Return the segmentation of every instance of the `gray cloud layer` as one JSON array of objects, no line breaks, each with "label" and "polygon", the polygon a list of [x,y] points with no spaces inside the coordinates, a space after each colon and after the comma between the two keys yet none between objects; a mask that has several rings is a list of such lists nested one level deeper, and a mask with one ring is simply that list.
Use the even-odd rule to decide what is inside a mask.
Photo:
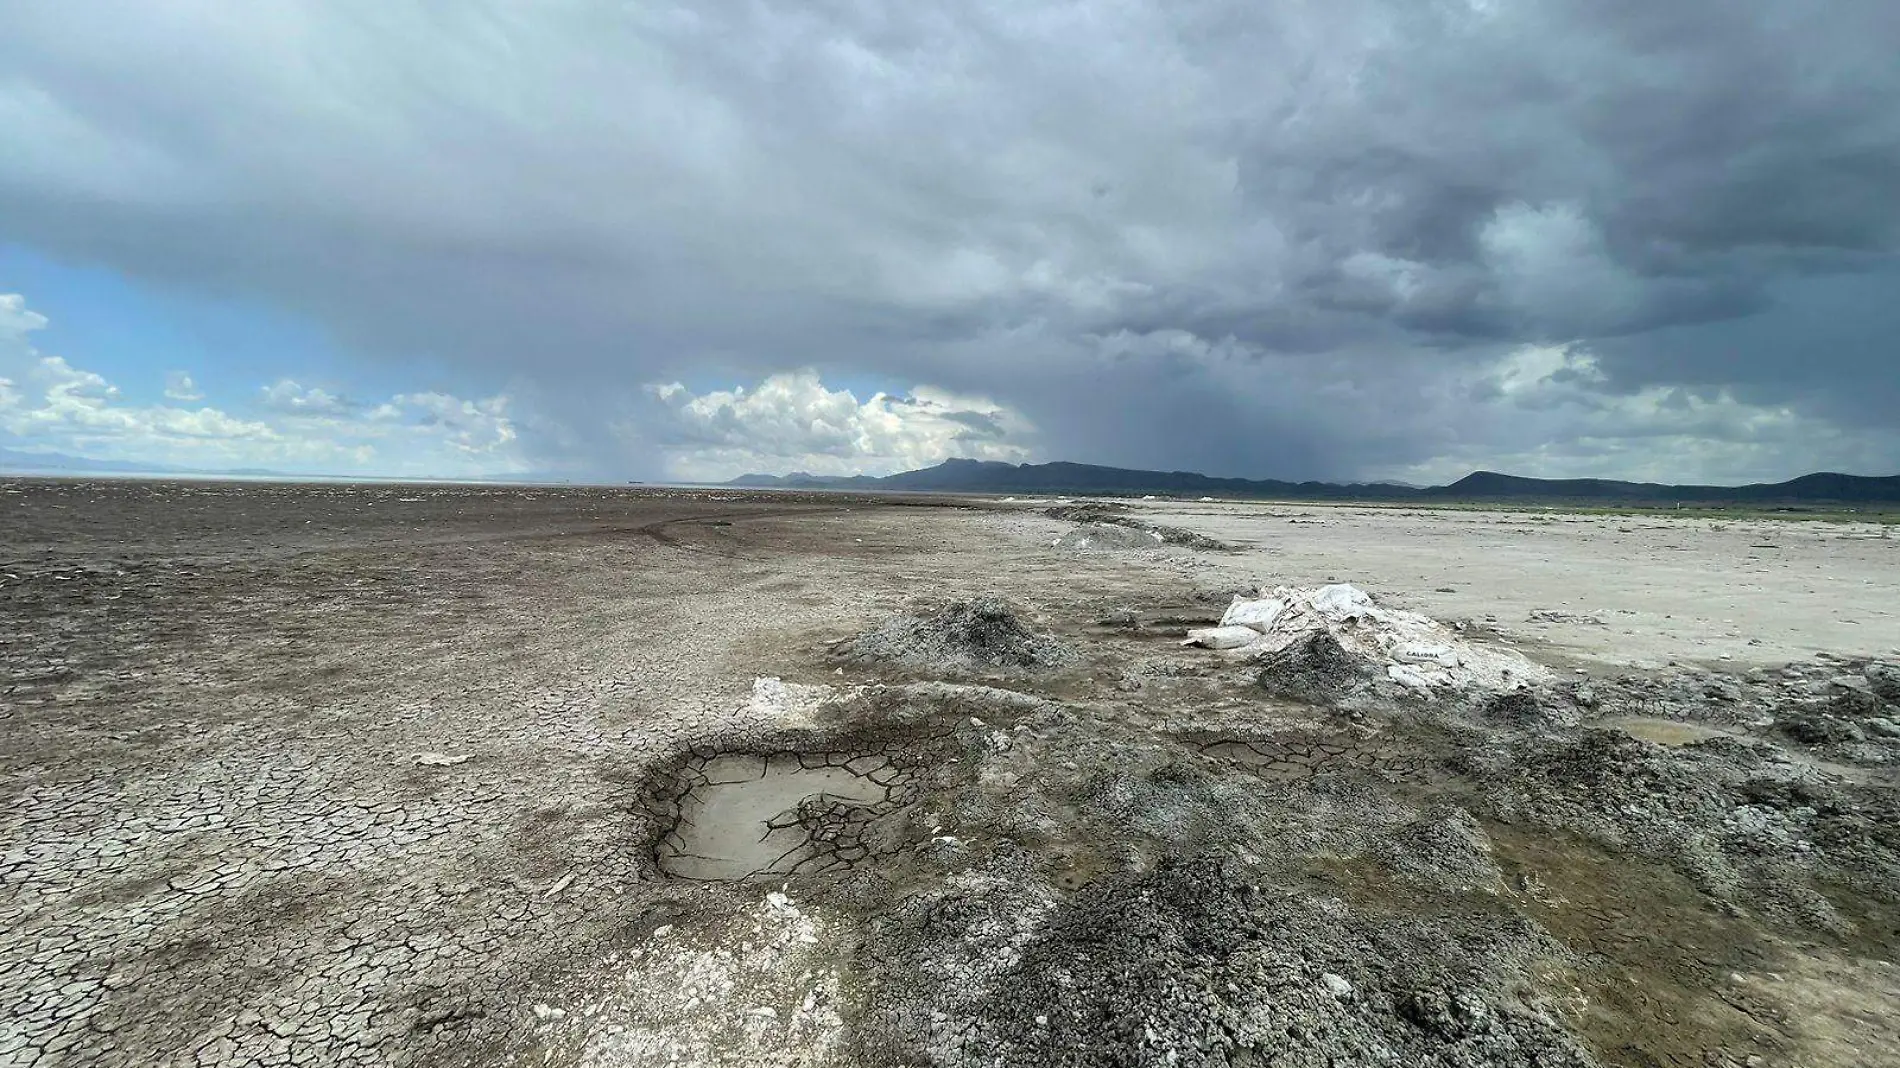
[{"label": "gray cloud layer", "polygon": [[[1819,465],[1899,469],[1900,332],[1900,7],[1889,0],[1384,0],[855,3],[324,2],[260,5],[143,2],[9,6],[0,16],[0,238],[174,285],[269,301],[319,319],[365,359],[427,357],[514,381],[530,448],[636,475],[700,433],[644,386],[681,380],[723,386],[803,368],[995,400],[1034,427],[1038,455],[1257,475],[1346,476],[1510,464],[1527,470],[1769,477]],[[1556,377],[1514,392],[1498,384],[1534,364]],[[1524,355],[1569,344],[1563,359]]]}]

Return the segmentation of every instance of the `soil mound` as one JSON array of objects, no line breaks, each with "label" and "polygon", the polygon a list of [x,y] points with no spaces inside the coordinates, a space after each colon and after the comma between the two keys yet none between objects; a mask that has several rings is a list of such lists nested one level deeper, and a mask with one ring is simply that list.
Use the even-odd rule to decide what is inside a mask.
[{"label": "soil mound", "polygon": [[1231,549],[1230,545],[1217,539],[1187,529],[1157,524],[1143,524],[1141,529],[1160,536],[1165,543],[1194,549],[1212,551],[1225,551]]},{"label": "soil mound", "polygon": [[1317,704],[1333,703],[1376,680],[1376,676],[1365,662],[1349,653],[1330,632],[1317,631],[1270,659],[1258,674],[1257,681],[1260,687],[1273,696]]},{"label": "soil mound", "polygon": [[[1127,506],[1117,504],[1089,503],[1056,506],[1043,511],[1051,518],[1079,523],[1082,528],[1063,539],[1088,537],[1101,540],[1101,545],[1066,545],[1070,548],[1113,549],[1117,548],[1144,549],[1160,544],[1176,545],[1196,550],[1221,551],[1233,548],[1225,542],[1182,528],[1144,522],[1126,513]],[[1096,529],[1117,526],[1147,535],[1148,542]]]},{"label": "soil mound", "polygon": [[1018,1066],[1335,1064],[1581,1068],[1598,1063],[1549,1015],[1518,1003],[1507,992],[1510,978],[1563,951],[1532,925],[1506,921],[1450,928],[1428,920],[1389,924],[1357,913],[1333,898],[1271,890],[1219,860],[1169,860],[1149,872],[1108,877],[1060,903],[1033,895],[1002,876],[951,899],[921,903],[881,933],[914,975],[934,977],[882,1005],[877,1038],[925,1063]]},{"label": "soil mound", "polygon": [[1037,671],[1061,668],[1079,659],[1073,649],[1051,636],[1034,632],[1025,627],[1008,604],[997,598],[984,598],[951,605],[927,616],[898,616],[840,646],[835,655],[853,662],[892,665],[923,672]]},{"label": "soil mound", "polygon": [[1111,503],[1081,503],[1054,506],[1044,510],[1043,514],[1054,519],[1084,524],[1088,523],[1119,522],[1123,520],[1127,511],[1127,505]]},{"label": "soil mound", "polygon": [[1055,544],[1060,548],[1079,551],[1120,552],[1150,550],[1160,548],[1167,543],[1161,534],[1125,525],[1105,522],[1083,524],[1061,537]]},{"label": "soil mound", "polygon": [[1838,933],[1853,926],[1816,886],[1853,887],[1859,893],[1892,903],[1900,886],[1900,840],[1893,792],[1825,778],[1785,749],[1758,741],[1719,737],[1680,746],[1651,744],[1616,730],[1586,729],[1575,733],[1502,735],[1454,760],[1460,774],[1481,786],[1482,813],[1503,822],[1571,832],[1618,853],[1638,855],[1674,867],[1702,892],[1735,908],[1769,914],[1799,926]]}]

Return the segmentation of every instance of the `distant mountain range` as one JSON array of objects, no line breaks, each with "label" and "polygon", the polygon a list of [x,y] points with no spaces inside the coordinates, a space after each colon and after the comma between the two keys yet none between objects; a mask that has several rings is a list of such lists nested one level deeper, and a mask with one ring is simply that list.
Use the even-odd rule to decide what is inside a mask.
[{"label": "distant mountain range", "polygon": [[[1537,479],[1479,470],[1447,486],[1419,487],[1397,482],[1337,483],[1212,477],[1192,472],[1161,472],[1062,462],[1022,465],[954,458],[932,467],[885,476],[745,475],[724,484],[736,487],[888,491],[937,493],[1200,496],[1289,500],[1432,501],[1560,501],[1613,504],[1900,505],[1900,477],[1814,473],[1779,483],[1735,486],[1671,485],[1598,479]],[[210,477],[295,478],[282,472],[249,468],[206,470],[0,448],[0,473],[57,475],[128,474]],[[569,482],[559,473],[518,474],[500,481]]]},{"label": "distant mountain range", "polygon": [[280,475],[280,472],[252,468],[199,469],[144,462],[134,462],[89,458],[49,452],[30,452],[0,447],[0,472],[27,474],[132,474],[155,475],[170,474],[200,476],[243,476],[250,477]]},{"label": "distant mountain range", "polygon": [[[409,483],[485,481],[480,479],[436,478],[424,476],[376,476],[353,474],[298,473],[264,468],[194,468],[148,462],[99,459],[52,452],[32,452],[0,447],[0,474],[10,475],[77,478],[92,476],[167,477],[198,479],[238,478],[264,480]],[[519,472],[491,481],[545,484],[570,483],[575,481],[571,475],[557,472]]]},{"label": "distant mountain range", "polygon": [[1900,504],[1900,475],[1875,477],[1827,473],[1808,474],[1782,483],[1735,486],[1670,485],[1597,479],[1539,479],[1479,471],[1446,486],[1418,487],[1388,482],[1358,483],[1297,482],[1213,477],[1191,472],[1160,472],[1061,462],[1019,465],[999,462],[953,459],[933,467],[886,476],[744,475],[726,484],[738,487],[1026,494],[1211,496],[1292,500],[1531,500],[1611,503],[1860,504]]}]

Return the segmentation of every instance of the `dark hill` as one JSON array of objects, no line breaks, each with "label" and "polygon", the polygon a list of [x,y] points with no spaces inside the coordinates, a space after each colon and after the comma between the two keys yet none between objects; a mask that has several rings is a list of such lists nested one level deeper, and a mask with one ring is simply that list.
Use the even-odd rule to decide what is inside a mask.
[{"label": "dark hill", "polygon": [[1432,487],[1421,492],[1428,497],[1458,500],[1516,499],[1567,500],[1614,503],[1682,503],[1789,504],[1812,503],[1852,504],[1900,502],[1900,476],[1857,476],[1834,473],[1812,473],[1782,483],[1721,486],[1647,483],[1597,479],[1537,479],[1479,471],[1444,487]]},{"label": "dark hill", "polygon": [[1638,504],[1676,503],[1773,505],[1826,504],[1839,505],[1900,504],[1900,476],[1860,476],[1832,473],[1809,474],[1781,483],[1727,487],[1646,483],[1599,479],[1539,479],[1479,471],[1446,486],[1418,488],[1389,483],[1325,483],[1212,477],[1192,472],[1158,472],[1062,462],[1017,465],[1002,462],[953,459],[933,467],[885,476],[746,475],[731,481],[731,486],[1000,494],[1135,495],[1200,496],[1301,500],[1435,501],[1534,500]]}]

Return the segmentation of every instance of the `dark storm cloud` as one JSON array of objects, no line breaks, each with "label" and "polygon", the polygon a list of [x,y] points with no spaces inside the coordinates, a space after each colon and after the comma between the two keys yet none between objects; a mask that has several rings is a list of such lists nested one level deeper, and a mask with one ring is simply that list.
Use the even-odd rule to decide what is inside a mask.
[{"label": "dark storm cloud", "polygon": [[973,442],[1005,440],[1008,436],[1008,430],[994,413],[966,411],[947,412],[944,418],[965,428],[958,436],[959,439]]},{"label": "dark storm cloud", "polygon": [[[937,387],[998,401],[1035,423],[1043,456],[1257,474],[1346,476],[1454,457],[1527,455],[1563,426],[1510,415],[1534,394],[1501,388],[1523,346],[1575,342],[1597,358],[1536,402],[1666,412],[1655,389],[1794,411],[1842,434],[1879,433],[1900,399],[1890,309],[1900,305],[1900,6],[1884,0],[1677,0],[996,3],[619,5],[400,0],[240,6],[181,2],[11,6],[0,18],[0,237],[170,285],[265,300],[319,319],[365,359],[448,360],[533,398],[530,446],[641,474],[643,445],[682,438],[640,389],[652,382],[736,383],[795,368]],[[1862,451],[1787,455],[1790,469],[1844,455],[1900,469],[1900,454]],[[1748,438],[1761,422],[1706,420],[1707,433]],[[1631,414],[1632,440],[1658,431]]]}]

